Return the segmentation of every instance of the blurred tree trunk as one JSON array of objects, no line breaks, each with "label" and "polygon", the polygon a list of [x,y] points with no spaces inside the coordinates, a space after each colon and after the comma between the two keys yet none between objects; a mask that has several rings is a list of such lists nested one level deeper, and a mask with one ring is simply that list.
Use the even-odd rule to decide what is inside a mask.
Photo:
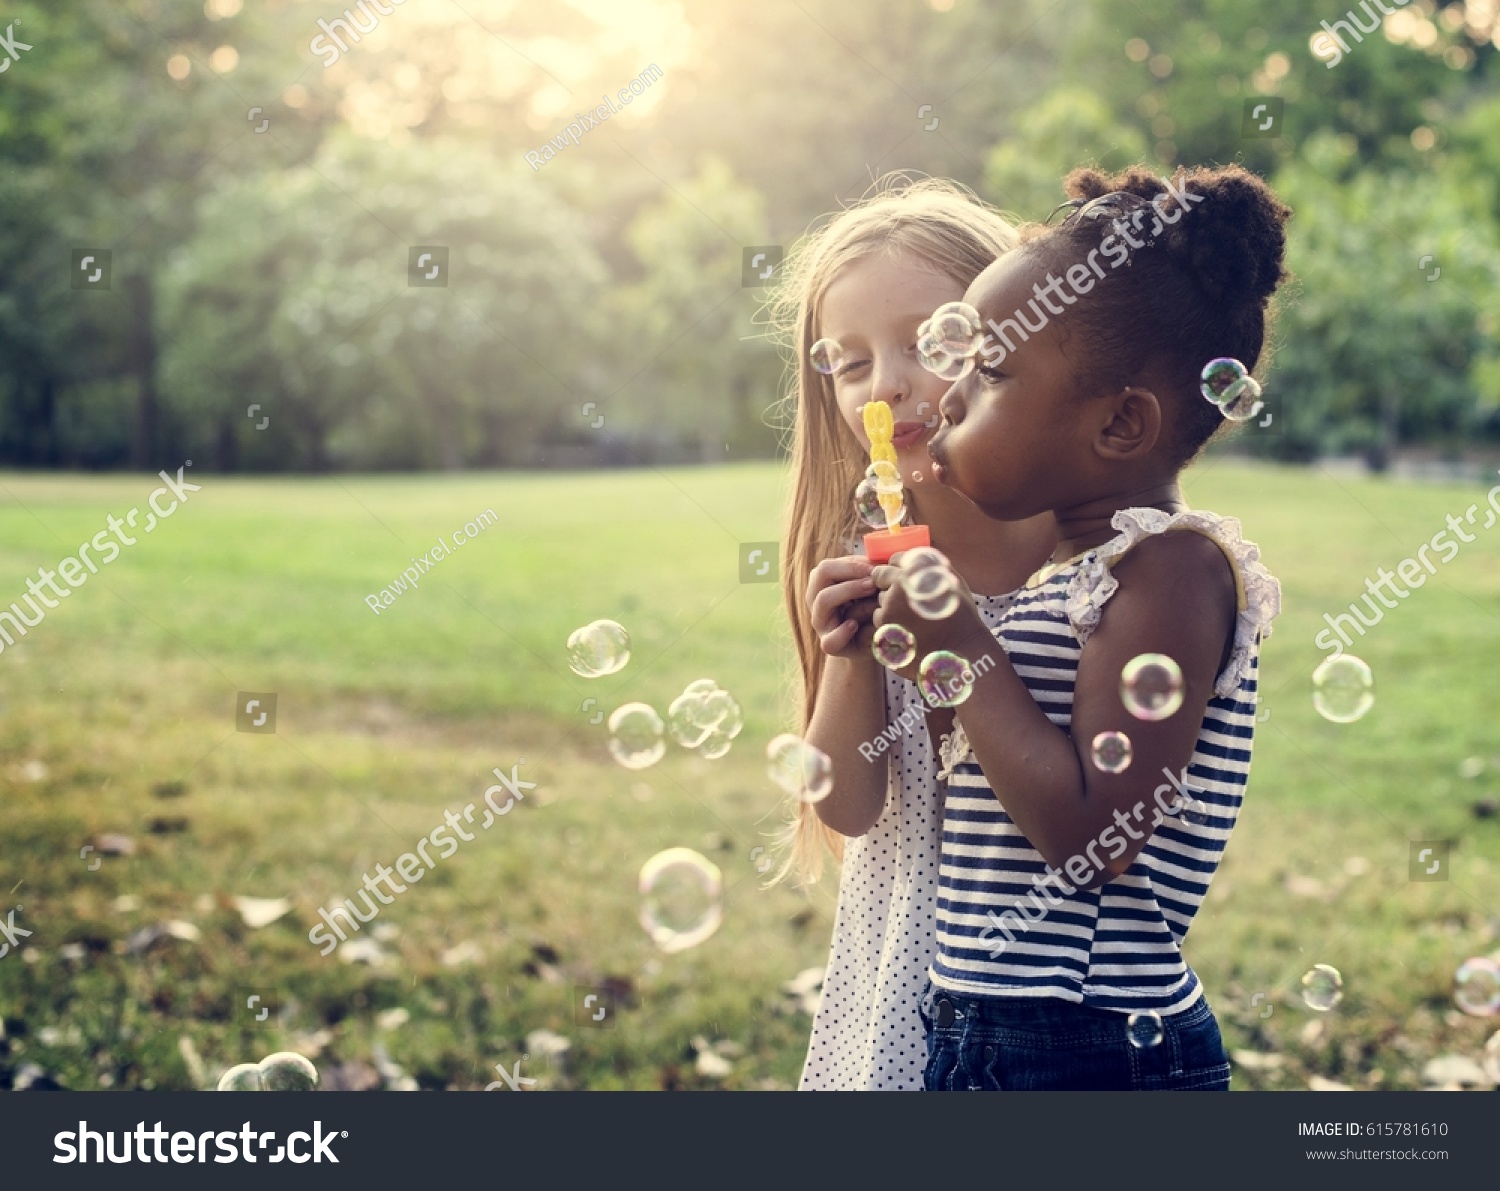
[{"label": "blurred tree trunk", "polygon": [[137,402],[131,454],[132,466],[139,470],[151,471],[158,430],[159,406],[156,376],[157,348],[154,331],[154,296],[150,279],[143,274],[132,274],[124,280],[124,291],[129,312],[129,326],[126,350],[126,372],[136,382]]}]

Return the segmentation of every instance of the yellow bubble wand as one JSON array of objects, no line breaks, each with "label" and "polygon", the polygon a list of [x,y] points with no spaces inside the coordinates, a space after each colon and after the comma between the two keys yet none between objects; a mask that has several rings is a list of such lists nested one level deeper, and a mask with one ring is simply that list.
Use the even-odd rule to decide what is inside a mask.
[{"label": "yellow bubble wand", "polygon": [[864,540],[867,556],[872,562],[885,563],[896,553],[920,546],[925,547],[931,545],[928,527],[921,525],[901,527],[905,507],[896,451],[893,444],[894,418],[889,404],[883,401],[871,401],[862,408],[862,420],[870,445],[871,474],[875,477],[877,498],[886,518],[887,529],[866,534]]}]

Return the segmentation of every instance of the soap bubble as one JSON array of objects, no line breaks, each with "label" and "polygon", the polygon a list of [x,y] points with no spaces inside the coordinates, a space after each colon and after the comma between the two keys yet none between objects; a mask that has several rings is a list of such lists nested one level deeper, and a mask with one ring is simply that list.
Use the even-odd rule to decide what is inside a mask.
[{"label": "soap bubble", "polygon": [[743,727],[743,711],[729,693],[721,688],[711,679],[702,679],[692,682],[668,707],[667,730],[678,744],[689,750],[697,750],[708,759],[716,759],[729,752],[729,742],[740,733]]},{"label": "soap bubble", "polygon": [[319,1080],[318,1072],[312,1062],[296,1052],[278,1052],[262,1060],[259,1065],[265,1091],[311,1091],[317,1087]]},{"label": "soap bubble", "polygon": [[1095,736],[1091,746],[1092,758],[1096,767],[1106,773],[1119,774],[1129,767],[1133,758],[1133,748],[1127,735],[1117,731],[1106,731]]},{"label": "soap bubble", "polygon": [[874,529],[887,529],[888,523],[885,512],[880,501],[875,479],[867,475],[858,485],[855,492],[855,507],[861,521],[867,526]]},{"label": "soap bubble", "polygon": [[1375,702],[1373,676],[1369,666],[1362,659],[1350,654],[1343,654],[1327,658],[1319,664],[1312,676],[1314,708],[1327,720],[1337,723],[1352,723],[1363,717]]},{"label": "soap bubble", "polygon": [[220,1077],[216,1086],[216,1091],[312,1091],[319,1085],[319,1075],[312,1061],[295,1052],[276,1052],[257,1063],[244,1063],[233,1066]]},{"label": "soap bubble", "polygon": [[259,1067],[253,1063],[242,1063],[229,1068],[220,1078],[216,1086],[216,1091],[262,1091],[264,1087]]},{"label": "soap bubble", "polygon": [[682,747],[690,750],[698,748],[714,730],[714,725],[706,719],[703,708],[703,696],[683,692],[668,707],[667,728],[674,740]]},{"label": "soap bubble", "polygon": [[1246,377],[1240,385],[1227,395],[1220,405],[1223,416],[1232,421],[1239,422],[1248,421],[1260,413],[1264,405],[1261,385],[1252,377]]},{"label": "soap bubble", "polygon": [[1236,386],[1250,377],[1248,371],[1239,360],[1231,358],[1217,358],[1206,364],[1200,375],[1200,390],[1205,398],[1217,405],[1221,405],[1239,395]]},{"label": "soap bubble", "polygon": [[809,359],[814,369],[824,375],[832,375],[843,362],[843,350],[835,340],[825,338],[817,341],[810,350]]},{"label": "soap bubble", "polygon": [[774,738],[767,746],[768,774],[778,787],[807,804],[819,802],[831,792],[833,785],[832,763],[828,756],[815,747],[793,734],[783,734]]},{"label": "soap bubble", "polygon": [[930,567],[916,572],[903,572],[901,578],[902,586],[914,612],[926,619],[933,620],[947,618],[956,610],[960,602],[957,580],[952,571],[939,567]]},{"label": "soap bubble", "polygon": [[1164,1036],[1164,1029],[1162,1019],[1156,1011],[1148,1011],[1131,1012],[1127,1020],[1127,1037],[1131,1045],[1138,1049],[1148,1049],[1160,1045]]},{"label": "soap bubble", "polygon": [[1465,960],[1459,967],[1455,975],[1454,1001],[1458,1008],[1468,1015],[1478,1017],[1490,1017],[1500,1013],[1500,964],[1486,957],[1475,957]]},{"label": "soap bubble", "polygon": [[619,764],[628,769],[641,769],[654,764],[665,754],[664,724],[659,715],[648,704],[636,702],[620,706],[609,716],[608,725],[610,735],[608,746],[610,753]]},{"label": "soap bubble", "polygon": [[630,658],[630,643],[628,633],[619,623],[609,620],[599,620],[576,630],[569,636],[567,644],[570,669],[581,677],[594,678],[615,673],[624,668]]},{"label": "soap bubble", "polygon": [[903,626],[892,623],[881,626],[873,635],[872,651],[877,661],[890,670],[899,670],[910,664],[916,654],[916,640],[913,634]]},{"label": "soap bubble", "polygon": [[942,380],[953,382],[960,380],[970,372],[974,366],[972,357],[953,356],[940,351],[932,355],[922,357],[921,361],[924,367]]},{"label": "soap bubble", "polygon": [[638,921],[658,948],[670,955],[703,943],[716,932],[722,921],[722,875],[717,866],[692,849],[674,847],[652,856],[640,869],[638,884],[641,901]]},{"label": "soap bubble", "polygon": [[1183,701],[1183,677],[1179,666],[1169,655],[1148,652],[1134,658],[1122,669],[1120,693],[1123,706],[1137,719],[1154,722],[1168,718],[1179,709]]},{"label": "soap bubble", "polygon": [[1309,1008],[1319,1012],[1327,1012],[1336,1006],[1342,998],[1342,977],[1336,969],[1326,964],[1317,964],[1304,974],[1301,981],[1302,987],[1302,998]]},{"label": "soap bubble", "polygon": [[923,660],[918,670],[918,687],[929,705],[940,707],[954,707],[966,701],[972,693],[974,677],[968,661],[962,657],[949,651],[939,650],[928,654]]},{"label": "soap bubble", "polygon": [[902,572],[910,573],[934,567],[951,569],[951,565],[946,555],[933,547],[916,547],[902,552],[899,566]]},{"label": "soap bubble", "polygon": [[733,738],[728,733],[715,729],[710,732],[697,750],[700,756],[709,760],[716,760],[726,755],[730,750]]},{"label": "soap bubble", "polygon": [[1500,1030],[1490,1037],[1485,1046],[1482,1063],[1486,1073],[1495,1083],[1500,1083]]},{"label": "soap bubble", "polygon": [[953,301],[940,306],[934,313],[928,324],[930,333],[935,339],[938,347],[947,354],[960,357],[972,356],[979,350],[983,326],[979,313],[973,306],[961,301]]},{"label": "soap bubble", "polygon": [[888,669],[899,670],[910,664],[916,653],[916,640],[913,634],[902,625],[892,623],[881,626],[874,634],[872,642],[872,652],[876,659]]},{"label": "soap bubble", "polygon": [[881,460],[871,463],[867,470],[867,476],[872,482],[878,495],[892,495],[901,493],[904,488],[899,469],[896,464]]}]

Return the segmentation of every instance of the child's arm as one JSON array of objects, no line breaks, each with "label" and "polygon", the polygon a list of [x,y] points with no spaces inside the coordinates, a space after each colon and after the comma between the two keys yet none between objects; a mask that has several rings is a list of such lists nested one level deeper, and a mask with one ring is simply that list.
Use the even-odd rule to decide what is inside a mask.
[{"label": "child's arm", "polygon": [[[1199,534],[1179,531],[1142,541],[1113,567],[1119,586],[1081,654],[1074,696],[1071,735],[1049,722],[970,602],[944,621],[926,622],[912,613],[890,567],[875,575],[885,590],[876,624],[897,620],[917,635],[920,654],[947,648],[974,662],[988,654],[995,660],[955,712],[987,780],[1010,817],[1049,864],[1062,869],[1071,858],[1082,857],[1092,876],[1077,883],[1090,889],[1125,871],[1145,844],[1162,803],[1154,791],[1165,784],[1167,807],[1177,798],[1167,773],[1181,779],[1192,754],[1236,618],[1234,575],[1217,544]],[[1168,654],[1180,665],[1184,680],[1184,700],[1176,714],[1157,722],[1140,721],[1126,711],[1120,699],[1120,672],[1133,657],[1151,652]],[[1132,741],[1133,761],[1125,771],[1114,775],[1097,768],[1091,757],[1093,737],[1107,731],[1121,731]]]},{"label": "child's arm", "polygon": [[846,836],[859,836],[871,829],[884,807],[889,763],[883,754],[874,763],[860,754],[859,745],[877,737],[885,725],[884,672],[870,650],[876,590],[871,578],[872,564],[862,557],[852,556],[822,561],[811,573],[807,595],[814,629],[827,658],[805,739],[830,757],[833,776],[833,790],[814,807],[824,824]]}]

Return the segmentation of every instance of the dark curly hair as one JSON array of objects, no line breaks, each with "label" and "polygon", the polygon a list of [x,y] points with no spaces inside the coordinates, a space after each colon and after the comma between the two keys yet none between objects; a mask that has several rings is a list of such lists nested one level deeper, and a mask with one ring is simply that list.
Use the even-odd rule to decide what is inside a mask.
[{"label": "dark curly hair", "polygon": [[[1178,200],[1167,183],[1142,165],[1112,176],[1089,167],[1072,171],[1064,185],[1075,206],[1107,195],[1122,194],[1144,199],[1146,219],[1136,223],[1146,244],[1066,313],[1065,326],[1082,333],[1076,368],[1086,388],[1135,384],[1147,369],[1163,380],[1177,407],[1165,413],[1173,434],[1173,462],[1179,466],[1193,458],[1224,423],[1220,410],[1199,393],[1199,373],[1210,359],[1232,356],[1254,371],[1268,339],[1271,296],[1290,276],[1284,267],[1285,225],[1292,212],[1260,178],[1239,166],[1179,170],[1171,185],[1202,201]],[[1085,260],[1118,230],[1108,201],[1102,219],[1076,210],[1058,226],[1032,225],[1023,229],[1021,250],[1060,270]],[[1138,211],[1142,204],[1120,199],[1120,207]]]}]

